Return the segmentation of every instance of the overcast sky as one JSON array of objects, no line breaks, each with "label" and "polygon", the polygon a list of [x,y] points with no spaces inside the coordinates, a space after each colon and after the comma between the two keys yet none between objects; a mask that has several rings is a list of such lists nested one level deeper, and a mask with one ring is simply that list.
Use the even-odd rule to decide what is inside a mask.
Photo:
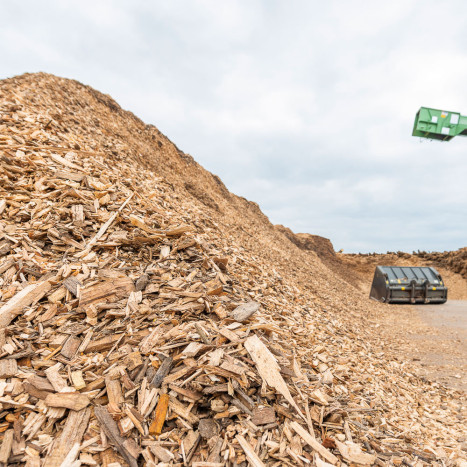
[{"label": "overcast sky", "polygon": [[43,71],[76,79],[114,97],[122,107],[153,124],[212,173],[219,175],[231,191],[259,203],[272,222],[287,225],[297,232],[307,232],[331,238],[335,248],[350,252],[401,250],[449,250],[467,246],[467,138],[459,137],[448,143],[423,141],[411,136],[414,117],[420,105],[467,113],[467,4],[464,0],[320,1],[227,1],[98,1],[1,1],[0,6],[0,79],[27,72]]}]

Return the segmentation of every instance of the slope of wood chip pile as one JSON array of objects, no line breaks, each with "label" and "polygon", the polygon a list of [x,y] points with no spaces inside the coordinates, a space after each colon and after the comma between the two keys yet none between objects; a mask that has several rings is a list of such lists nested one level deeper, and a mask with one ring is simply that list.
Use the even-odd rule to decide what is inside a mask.
[{"label": "slope of wood chip pile", "polygon": [[[351,309],[344,291],[323,287],[324,298],[279,273],[280,266],[247,248],[212,217],[216,208],[180,195],[171,181],[130,158],[112,159],[114,149],[72,125],[59,124],[52,115],[61,103],[46,100],[45,88],[54,86],[66,95],[91,104],[96,95],[78,83],[40,74],[1,82],[0,95],[0,464],[33,466],[126,465],[260,466],[355,465],[465,465],[465,430],[462,395],[414,377],[405,361],[392,356],[390,343],[381,342],[368,310]],[[103,136],[120,123],[117,110],[106,101],[104,111],[96,103],[95,124]],[[297,250],[295,261],[311,260]],[[318,261],[312,266],[319,275],[323,267]],[[322,304],[335,303],[334,309]]]},{"label": "slope of wood chip pile", "polygon": [[421,252],[417,253],[417,256],[426,260],[431,261],[442,266],[462,275],[467,280],[467,248],[462,248],[456,251],[444,252],[433,252],[429,253],[425,252]]},{"label": "slope of wood chip pile", "polygon": [[281,225],[276,225],[275,228],[284,235],[295,245],[300,249],[309,252],[314,252],[325,266],[337,276],[340,277],[348,283],[354,286],[359,287],[364,278],[355,270],[355,263],[348,264],[342,260],[341,252],[336,253],[330,240],[320,236],[301,233],[295,233],[290,229]]}]

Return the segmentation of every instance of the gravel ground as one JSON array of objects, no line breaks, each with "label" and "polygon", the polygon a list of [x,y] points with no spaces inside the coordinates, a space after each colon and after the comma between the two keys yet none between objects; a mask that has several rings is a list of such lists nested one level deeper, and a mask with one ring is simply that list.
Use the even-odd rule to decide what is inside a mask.
[{"label": "gravel ground", "polygon": [[414,306],[402,305],[387,305],[387,312],[382,321],[385,336],[393,343],[392,349],[398,354],[414,364],[418,375],[437,382],[451,388],[467,392],[467,300],[451,300],[442,305],[420,305]]}]

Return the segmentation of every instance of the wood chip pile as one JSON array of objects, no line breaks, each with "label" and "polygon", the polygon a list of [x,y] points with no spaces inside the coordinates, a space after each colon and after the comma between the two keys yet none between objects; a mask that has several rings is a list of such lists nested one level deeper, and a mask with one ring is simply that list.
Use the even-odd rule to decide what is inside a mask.
[{"label": "wood chip pile", "polygon": [[417,256],[426,260],[430,261],[443,267],[448,268],[454,272],[462,275],[467,280],[467,248],[462,248],[456,251],[444,252],[433,252],[429,253],[425,252],[421,252],[417,253]]},{"label": "wood chip pile", "polygon": [[[129,117],[112,100],[75,82],[40,74],[5,80],[0,85],[0,464],[33,466],[126,465],[256,466],[359,465],[464,465],[465,447],[462,395],[414,377],[404,359],[393,357],[388,343],[381,342],[366,310],[351,306],[345,291],[322,284],[322,294],[313,293],[282,269],[226,228],[211,200],[193,198],[176,189],[165,166],[163,176],[133,156],[125,138],[118,139],[125,118],[134,127],[135,138],[147,138],[144,123]],[[303,262],[320,277],[323,265],[290,244],[296,263]],[[152,128],[148,136],[159,135],[158,151],[169,144],[174,158],[188,159]],[[49,98],[51,88],[63,95],[63,102]],[[83,129],[82,122],[93,123],[93,133]],[[75,104],[67,111],[66,99]]]}]

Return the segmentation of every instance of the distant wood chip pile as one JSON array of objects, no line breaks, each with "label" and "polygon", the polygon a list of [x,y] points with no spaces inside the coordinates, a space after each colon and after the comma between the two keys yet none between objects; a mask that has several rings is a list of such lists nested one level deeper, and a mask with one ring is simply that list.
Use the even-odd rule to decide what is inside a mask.
[{"label": "distant wood chip pile", "polygon": [[290,299],[300,291],[266,264],[261,264],[236,245],[226,245],[212,221],[204,223],[200,209],[185,210],[174,197],[170,182],[130,161],[116,164],[106,157],[106,146],[96,149],[85,137],[53,122],[46,108],[29,107],[28,81],[45,80],[86,94],[77,83],[34,74],[24,81],[6,80],[0,90],[0,464],[36,466],[123,465],[218,467],[222,466],[395,465],[421,466],[427,464],[464,465],[460,395],[420,380],[404,370],[403,364],[376,353],[363,330],[360,336],[348,327],[344,318],[303,306]]}]

